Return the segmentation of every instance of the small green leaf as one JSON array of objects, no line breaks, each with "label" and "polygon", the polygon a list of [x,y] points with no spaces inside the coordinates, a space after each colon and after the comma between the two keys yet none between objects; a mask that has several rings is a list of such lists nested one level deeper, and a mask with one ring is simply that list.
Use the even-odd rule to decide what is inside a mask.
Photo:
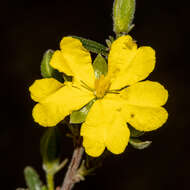
[{"label": "small green leaf", "polygon": [[48,50],[44,53],[43,58],[41,62],[41,74],[43,78],[52,78],[52,77],[56,79],[61,82],[65,81],[63,79],[63,75],[64,74],[60,73],[49,64],[51,59],[54,52],[53,50]]},{"label": "small green leaf", "polygon": [[114,28],[114,32],[118,35],[122,33],[126,34],[131,30],[134,25],[132,25],[132,24],[134,17],[136,2],[135,0],[116,0],[114,1],[113,10],[113,16]]},{"label": "small green leaf", "polygon": [[91,40],[76,36],[70,36],[79,40],[80,40],[84,47],[89,51],[93,53],[102,54],[102,55],[107,56],[108,54],[108,48],[101,44],[97,42]]},{"label": "small green leaf", "polygon": [[77,111],[72,112],[70,116],[70,123],[77,124],[84,122],[90,109],[95,101],[96,100],[93,100],[91,101],[86,105],[84,107]]},{"label": "small green leaf", "polygon": [[98,54],[93,63],[93,68],[95,73],[95,77],[97,78],[101,78],[100,77],[103,73],[104,77],[106,75],[108,70],[108,66],[105,59],[99,54]]},{"label": "small green leaf", "polygon": [[143,135],[144,135],[145,132],[141,131],[139,131],[134,128],[130,125],[128,123],[128,127],[130,131],[130,136],[133,137],[139,137]]},{"label": "small green leaf", "polygon": [[143,149],[148,148],[146,147],[151,146],[149,145],[153,142],[151,141],[142,141],[138,139],[132,138],[130,138],[129,143],[135,148],[140,150]]},{"label": "small green leaf", "polygon": [[24,171],[25,180],[28,188],[31,190],[41,190],[42,185],[42,181],[41,183],[39,176],[35,170],[31,167],[30,168],[29,166],[25,168]]},{"label": "small green leaf", "polygon": [[53,171],[51,172],[55,171],[59,164],[60,158],[61,147],[60,146],[61,142],[60,144],[61,138],[61,134],[58,128],[54,127],[55,128],[48,128],[44,134],[41,139],[40,145],[40,149],[43,161],[43,167],[46,172]]}]

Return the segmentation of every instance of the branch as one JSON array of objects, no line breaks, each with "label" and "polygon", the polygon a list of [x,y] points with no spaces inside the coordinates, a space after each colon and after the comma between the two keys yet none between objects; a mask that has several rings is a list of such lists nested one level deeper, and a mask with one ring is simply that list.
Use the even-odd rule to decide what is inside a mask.
[{"label": "branch", "polygon": [[82,157],[84,150],[82,146],[79,146],[75,148],[73,154],[71,161],[69,166],[65,177],[62,185],[61,190],[70,190],[74,187],[75,183],[80,182],[81,180],[81,179],[77,173],[77,169],[78,169],[81,162]]}]

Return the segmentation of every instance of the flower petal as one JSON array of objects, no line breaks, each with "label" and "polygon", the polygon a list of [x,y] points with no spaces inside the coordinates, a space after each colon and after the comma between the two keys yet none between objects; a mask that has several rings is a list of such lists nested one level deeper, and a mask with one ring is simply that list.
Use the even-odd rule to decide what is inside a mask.
[{"label": "flower petal", "polygon": [[150,131],[155,130],[162,126],[166,121],[168,117],[168,114],[166,110],[162,107],[144,107],[132,105],[126,105],[125,109],[124,110],[126,121],[130,124],[136,129],[140,131]]},{"label": "flower petal", "polygon": [[54,93],[42,100],[34,107],[33,112],[33,116],[35,121],[41,125],[46,127],[47,126],[54,126],[57,124],[73,111],[76,110],[80,109],[82,107],[94,98],[93,94],[89,91],[80,89],[72,86],[72,83],[67,82],[64,87],[61,88]]},{"label": "flower petal", "polygon": [[105,145],[103,141],[102,140],[101,138],[99,142],[99,139],[98,138],[85,136],[83,138],[83,145],[85,148],[86,153],[89,155],[93,157],[97,157],[101,155],[104,151],[105,149]]},{"label": "flower petal", "polygon": [[133,85],[121,91],[120,96],[125,102],[122,111],[123,115],[126,120],[126,122],[130,123],[134,128],[140,131],[151,131],[156,129],[162,126],[166,121],[168,117],[168,113],[167,112],[164,108],[160,107],[166,103],[168,97],[168,93],[166,89],[160,84],[157,82],[147,81],[143,81],[145,82],[140,82]]},{"label": "flower petal", "polygon": [[35,101],[38,102],[43,99],[47,97],[49,95],[53,93],[62,87],[63,87],[63,84],[53,78],[44,78],[46,79],[35,80],[35,82],[30,86],[29,90],[31,94],[31,98]]},{"label": "flower petal", "polygon": [[89,112],[89,113],[85,122],[82,126],[81,131],[81,136],[83,136],[83,146],[85,147],[85,151],[91,156],[97,157],[98,156],[102,153],[105,147],[107,147],[111,152],[115,154],[119,154],[123,152],[128,143],[129,139],[129,135],[130,133],[122,116],[120,112],[121,110],[116,102],[109,99],[104,98],[96,101]]},{"label": "flower petal", "polygon": [[61,72],[63,72],[68,75],[71,76],[75,77],[81,80],[87,84],[91,87],[93,87],[94,83],[95,77],[92,65],[91,57],[89,52],[83,47],[81,42],[77,39],[75,39],[71,37],[64,37],[61,42],[60,45],[61,51],[57,51],[54,53],[50,62],[50,65]]},{"label": "flower petal", "polygon": [[139,82],[121,91],[121,97],[124,98],[128,105],[129,104],[141,106],[150,107],[156,107],[161,106],[165,104],[168,98],[168,92],[162,85],[157,82],[147,81],[142,81],[144,82]]},{"label": "flower petal", "polygon": [[112,83],[110,89],[119,89],[125,86],[133,84],[137,82],[146,78],[153,70],[155,66],[155,51],[150,47],[141,47],[137,49],[137,45],[129,35],[125,36],[123,36],[114,41],[111,47],[110,53],[108,59],[108,73],[112,79]]},{"label": "flower petal", "polygon": [[[106,140],[106,146],[111,152],[115,154],[119,154],[123,152],[124,152],[125,149],[128,143],[130,135],[130,132],[127,126],[127,125],[124,120],[120,119],[116,119],[116,120],[113,125],[111,125],[109,129],[109,133]],[[121,119],[121,116],[120,117]]]}]

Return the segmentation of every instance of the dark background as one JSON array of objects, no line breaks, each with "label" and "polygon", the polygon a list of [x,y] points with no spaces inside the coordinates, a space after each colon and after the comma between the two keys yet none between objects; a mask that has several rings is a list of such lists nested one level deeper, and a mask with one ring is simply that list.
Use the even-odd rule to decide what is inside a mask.
[{"label": "dark background", "polygon": [[[44,180],[44,174],[41,168],[41,160],[39,150],[39,143],[40,137],[45,129],[34,123],[31,114],[34,103],[29,97],[28,88],[34,80],[40,78],[40,63],[43,53],[48,49],[58,49],[61,38],[66,35],[76,35],[88,38],[104,43],[108,35],[113,35],[112,28],[112,0],[87,0],[37,1],[33,0],[23,1],[4,1],[1,5],[0,17],[1,25],[1,120],[0,147],[0,189],[9,190],[13,190],[17,187],[25,187],[23,174],[23,170],[26,165],[31,165],[37,169]],[[87,177],[86,181],[76,185],[75,189],[81,189],[140,190],[189,190],[189,184],[190,172],[189,135],[190,130],[189,121],[189,95],[190,91],[189,86],[189,52],[187,44],[189,25],[189,7],[183,3],[186,1],[169,1],[137,0],[137,5],[136,14],[134,22],[136,25],[132,32],[130,33],[139,45],[150,45],[157,51],[157,67],[148,79],[158,81],[168,89],[169,93],[169,99],[166,107],[169,113],[169,118],[167,123],[160,129],[147,135],[145,139],[153,140],[153,144],[147,149],[140,151],[132,148],[128,146],[124,154],[117,156],[108,157],[104,162],[104,166],[96,171],[96,175]],[[70,139],[64,139],[64,155],[70,155],[72,151],[72,145]],[[56,179],[57,183],[61,183],[63,176],[63,172],[60,172]]]}]

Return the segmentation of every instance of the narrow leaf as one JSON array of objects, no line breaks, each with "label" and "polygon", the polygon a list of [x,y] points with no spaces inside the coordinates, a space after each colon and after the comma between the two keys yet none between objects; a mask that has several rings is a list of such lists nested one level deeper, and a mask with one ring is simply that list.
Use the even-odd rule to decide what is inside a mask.
[{"label": "narrow leaf", "polygon": [[143,149],[148,148],[146,147],[151,146],[149,145],[153,142],[151,141],[142,141],[138,139],[132,138],[130,138],[129,143],[135,148],[140,150]]},{"label": "narrow leaf", "polygon": [[48,50],[44,53],[43,58],[41,62],[41,74],[43,78],[50,78],[52,77],[56,79],[61,82],[65,81],[63,79],[63,75],[64,74],[60,73],[49,64],[51,59],[54,52],[53,50]]},{"label": "narrow leaf", "polygon": [[95,73],[95,77],[98,78],[103,74],[104,75],[106,75],[108,70],[108,66],[104,58],[99,54],[98,54],[93,63],[93,68]]},{"label": "narrow leaf", "polygon": [[93,100],[91,101],[86,105],[84,107],[77,111],[72,112],[70,116],[70,123],[77,124],[84,122],[90,109],[95,101],[96,100]]},{"label": "narrow leaf", "polygon": [[25,168],[24,171],[25,180],[28,188],[31,190],[41,190],[42,185],[42,181],[41,183],[39,176],[35,170],[31,167],[30,168],[29,166]]},{"label": "narrow leaf", "polygon": [[101,44],[97,42],[91,40],[76,36],[70,36],[79,40],[80,40],[84,47],[89,51],[93,53],[102,54],[102,55],[107,56],[108,54],[108,48]]},{"label": "narrow leaf", "polygon": [[61,148],[60,146],[61,136],[58,128],[54,127],[55,128],[48,128],[44,134],[41,139],[40,145],[40,149],[43,161],[44,168],[46,171],[53,170],[59,165],[60,157]]}]

